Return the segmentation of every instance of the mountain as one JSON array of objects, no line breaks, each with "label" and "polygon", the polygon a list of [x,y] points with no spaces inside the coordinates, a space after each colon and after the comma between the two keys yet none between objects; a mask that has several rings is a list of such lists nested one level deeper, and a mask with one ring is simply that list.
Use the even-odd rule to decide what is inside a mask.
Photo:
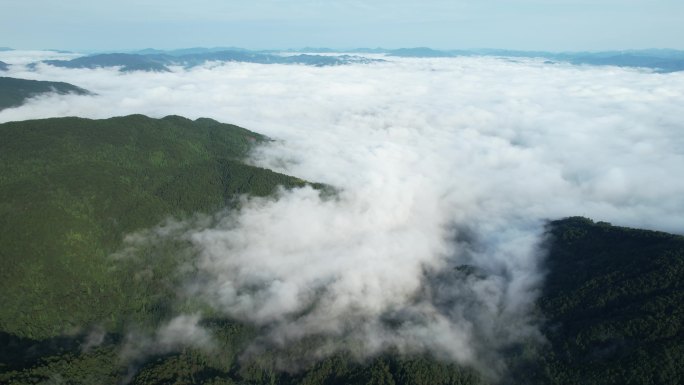
[{"label": "mountain", "polygon": [[558,384],[684,384],[684,262],[684,237],[667,233],[619,227],[578,217],[552,222],[549,227],[549,253],[546,264],[547,274],[538,307],[546,319],[543,331],[550,344],[540,352],[534,365],[523,367],[516,383]]},{"label": "mountain", "polygon": [[49,93],[86,95],[91,93],[86,90],[68,83],[30,80],[5,77],[0,77],[0,110],[19,106],[23,104],[26,99]]},{"label": "mountain", "polygon": [[164,51],[144,50],[145,54],[128,54],[118,53],[100,54],[68,60],[49,60],[42,62],[47,64],[60,67],[75,68],[121,67],[121,71],[141,71],[164,72],[170,71],[168,67],[176,65],[188,68],[204,64],[208,62],[241,62],[265,64],[297,64],[315,66],[332,66],[359,63],[363,64],[381,61],[377,59],[370,59],[358,56],[344,55],[332,56],[300,54],[288,56],[240,50],[230,50],[216,51],[212,49],[188,49],[168,52]]},{"label": "mountain", "polygon": [[518,50],[492,49],[448,50],[436,50],[425,47],[418,47],[414,48],[404,48],[391,50],[379,48],[373,49],[362,48],[349,51],[356,53],[381,53],[391,57],[438,58],[438,57],[483,56],[529,58],[543,58],[554,61],[565,62],[578,65],[593,65],[627,67],[645,68],[664,73],[680,71],[684,71],[684,51],[661,49],[629,50],[623,51],[581,52],[522,51]]},{"label": "mountain", "polygon": [[140,71],[163,72],[168,72],[169,70],[165,65],[168,59],[162,55],[143,55],[115,53],[109,54],[100,54],[67,60],[47,60],[42,62],[53,66],[69,68],[88,68],[111,67],[121,67],[121,71]]},{"label": "mountain", "polygon": [[[246,129],[208,119],[191,120],[177,116],[156,119],[140,115],[104,119],[58,118],[0,124],[0,264],[0,293],[4,301],[0,311],[0,383],[16,384],[53,382],[113,384],[205,383],[210,384],[475,384],[493,383],[473,370],[429,355],[389,351],[362,362],[346,351],[317,360],[302,360],[300,370],[284,371],[275,366],[281,356],[304,357],[317,343],[306,340],[271,351],[248,351],[251,341],[260,335],[259,327],[213,313],[202,304],[177,292],[192,272],[194,256],[183,237],[162,237],[163,232],[184,233],[182,224],[211,221],[216,210],[232,210],[240,205],[239,195],[270,196],[278,189],[310,185],[325,192],[328,188],[242,162],[254,146],[270,139]],[[504,384],[679,384],[684,382],[684,254],[684,236],[660,232],[625,228],[577,217],[548,222],[546,238],[545,278],[536,306],[547,343],[522,345],[504,353],[510,371],[499,381]],[[157,330],[176,314],[201,311],[207,316],[199,324],[213,335],[214,348],[208,350],[190,347],[145,348],[146,334]],[[472,266],[457,266],[458,275],[479,274]]]},{"label": "mountain", "polygon": [[9,68],[8,64],[4,62],[0,61],[0,71],[7,71]]},{"label": "mountain", "polygon": [[169,216],[183,217],[198,212],[210,213],[230,205],[239,194],[270,195],[279,185],[290,187],[305,185],[303,181],[240,162],[253,144],[267,139],[262,136],[238,127],[206,119],[190,120],[175,116],[157,119],[134,115],[104,120],[65,118],[7,123],[0,125],[0,218],[0,256],[4,265],[0,281],[0,291],[4,297],[0,318],[0,330],[23,337],[44,338],[58,336],[70,327],[108,320],[106,324],[116,330],[115,325],[136,312],[136,306],[151,299],[147,297],[134,300],[126,297],[128,291],[118,277],[108,274],[111,265],[106,257],[120,247],[124,234],[153,226]]},{"label": "mountain", "polygon": [[519,51],[486,49],[484,50],[460,51],[451,51],[454,55],[463,56],[472,56],[476,55],[487,56],[514,57],[543,58],[554,61],[565,62],[577,65],[588,65],[645,68],[664,73],[680,71],[684,70],[684,51],[670,50],[642,50],[620,51],[588,52],[569,52],[559,53],[539,51]]},{"label": "mountain", "polygon": [[191,67],[203,64],[210,61],[223,62],[242,62],[264,64],[300,64],[314,66],[329,66],[342,65],[356,63],[369,63],[379,61],[356,56],[345,55],[329,56],[303,54],[286,56],[282,55],[259,53],[248,51],[220,51],[216,52],[211,52],[182,55],[169,60],[169,64],[179,64],[187,67]]},{"label": "mountain", "polygon": [[[181,66],[189,68],[211,62],[240,62],[264,64],[295,64],[315,66],[330,66],[379,62],[384,60],[355,55],[315,55],[300,52],[332,53],[335,51],[324,48],[314,48],[299,50],[287,50],[288,55],[272,51],[251,51],[239,48],[203,48],[199,47],[167,51],[151,49],[147,49],[131,53],[113,53],[99,54],[68,60],[48,60],[43,63],[61,67],[76,68],[121,67],[121,71],[141,71],[164,72],[169,71],[169,66]],[[530,58],[543,58],[550,61],[566,62],[578,65],[606,65],[624,67],[646,68],[665,73],[684,70],[684,51],[670,50],[643,50],[588,52],[567,52],[525,51],[494,49],[452,50],[436,50],[425,47],[416,47],[387,50],[382,48],[368,49],[362,48],[349,51],[360,54],[384,54],[389,57],[434,58],[468,56],[484,56]]]},{"label": "mountain", "polygon": [[574,64],[603,65],[609,65],[621,67],[634,67],[649,68],[664,73],[682,71],[684,70],[684,52],[680,52],[680,55],[650,53],[653,51],[629,51],[616,53],[612,52],[588,54],[562,54],[550,58],[560,60],[564,60]]}]

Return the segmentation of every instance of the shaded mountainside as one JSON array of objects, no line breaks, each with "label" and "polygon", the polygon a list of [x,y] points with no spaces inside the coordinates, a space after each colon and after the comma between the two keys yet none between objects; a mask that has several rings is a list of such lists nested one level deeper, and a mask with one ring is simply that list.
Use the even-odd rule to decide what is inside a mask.
[{"label": "shaded mountainside", "polygon": [[[211,213],[223,207],[235,208],[237,195],[269,196],[280,186],[287,188],[306,186],[307,182],[241,162],[255,144],[269,139],[242,128],[206,119],[190,120],[173,115],[159,120],[136,115],[103,120],[61,118],[0,124],[0,262],[0,292],[4,301],[0,311],[0,383],[17,384],[55,382],[93,384],[171,384],[478,384],[487,382],[472,370],[425,355],[401,355],[393,351],[361,363],[344,353],[302,364],[300,372],[286,372],[274,369],[279,354],[303,356],[318,344],[305,340],[276,352],[265,351],[246,357],[242,355],[260,329],[220,316],[176,293],[194,257],[184,239],[169,238],[162,242],[142,245],[131,258],[111,258],[123,249],[124,235],[154,226],[168,217],[192,218],[194,213]],[[684,382],[683,314],[684,278],[684,237],[670,234],[617,227],[583,218],[570,218],[549,223],[547,278],[538,303],[549,345],[526,347],[507,356],[511,370],[502,383],[559,384],[676,384]],[[176,315],[201,310],[207,317],[200,323],[214,337],[215,349],[207,351],[189,347],[152,351],[132,357],[128,335],[131,329],[150,333]]]},{"label": "shaded mountainside", "polygon": [[[539,306],[546,319],[544,333],[551,344],[540,356],[536,373],[539,384],[684,384],[684,237],[665,233],[612,226],[604,222],[595,223],[585,218],[570,218],[565,220],[553,222],[550,227],[551,240],[547,265],[548,273]],[[527,374],[522,377],[528,382]]]},{"label": "shaded mountainside", "polygon": [[7,71],[9,67],[7,63],[0,61],[0,71]]},{"label": "shaded mountainside", "polygon": [[49,60],[42,62],[47,64],[60,67],[73,68],[119,67],[123,72],[137,71],[168,72],[170,66],[182,66],[188,68],[200,65],[209,62],[240,62],[264,64],[295,64],[315,66],[332,66],[356,63],[369,63],[381,60],[364,58],[359,56],[342,55],[336,56],[310,55],[304,54],[287,56],[243,50],[226,50],[222,51],[195,49],[172,51],[168,54],[164,51],[144,50],[151,53],[137,54],[113,53],[92,55],[69,60]]},{"label": "shaded mountainside", "polygon": [[27,99],[44,94],[54,93],[61,94],[70,94],[86,95],[91,93],[86,90],[68,83],[60,82],[41,81],[4,77],[0,77],[0,110],[7,108],[17,107],[22,105]]}]

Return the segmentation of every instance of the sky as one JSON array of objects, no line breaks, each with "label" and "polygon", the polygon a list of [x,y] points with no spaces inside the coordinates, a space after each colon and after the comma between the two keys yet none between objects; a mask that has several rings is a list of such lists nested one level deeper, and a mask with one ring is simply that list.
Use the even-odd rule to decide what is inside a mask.
[{"label": "sky", "polygon": [[20,49],[60,49],[80,51],[119,50],[148,48],[169,49],[199,46],[231,46],[255,49],[276,49],[314,47],[346,48],[373,47],[395,48],[421,46],[444,49],[451,48],[491,48],[562,51],[656,48],[684,49],[684,2],[677,0],[440,0],[419,1],[399,0],[264,0],[246,1],[224,0],[126,0],[112,1],[62,0],[3,0],[0,16],[0,45]]}]

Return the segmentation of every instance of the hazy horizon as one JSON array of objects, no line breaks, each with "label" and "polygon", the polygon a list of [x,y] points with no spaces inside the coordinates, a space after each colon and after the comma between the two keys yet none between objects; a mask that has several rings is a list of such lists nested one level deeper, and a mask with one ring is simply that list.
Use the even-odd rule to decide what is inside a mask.
[{"label": "hazy horizon", "polygon": [[87,54],[110,53],[135,53],[146,50],[171,51],[194,49],[223,49],[228,50],[237,49],[257,52],[264,51],[305,51],[316,52],[316,50],[327,50],[334,53],[343,53],[358,50],[378,50],[421,49],[425,48],[433,50],[446,52],[455,51],[494,51],[527,52],[532,53],[536,52],[555,53],[582,53],[623,52],[654,51],[677,51],[684,52],[684,48],[659,47],[619,48],[593,49],[581,50],[528,49],[504,48],[494,46],[486,47],[455,47],[437,48],[425,45],[421,46],[398,46],[394,47],[376,46],[343,47],[325,46],[293,46],[258,48],[226,44],[218,45],[198,45],[193,45],[161,48],[156,46],[128,48],[94,48],[74,49],[59,47],[13,47],[9,45],[0,45],[0,49],[7,49],[13,51],[44,51]]},{"label": "hazy horizon", "polygon": [[258,50],[288,47],[331,47],[341,49],[356,47],[379,47],[390,48],[427,46],[438,49],[489,47],[504,49],[559,51],[592,51],[658,48],[684,49],[683,3],[671,0],[644,1],[640,0],[621,1],[609,0],[598,3],[581,0],[557,0],[550,2],[530,0],[472,2],[464,1],[338,1],[320,2],[308,0],[283,1],[273,0],[237,4],[211,0],[201,0],[191,5],[179,0],[137,2],[126,0],[115,3],[85,3],[75,0],[52,3],[38,0],[30,1],[7,0],[0,18],[0,33],[7,38],[0,45],[23,49],[37,49],[54,48],[77,51],[90,51],[107,47],[111,50],[133,50],[154,47],[161,49],[201,46],[235,46]]}]

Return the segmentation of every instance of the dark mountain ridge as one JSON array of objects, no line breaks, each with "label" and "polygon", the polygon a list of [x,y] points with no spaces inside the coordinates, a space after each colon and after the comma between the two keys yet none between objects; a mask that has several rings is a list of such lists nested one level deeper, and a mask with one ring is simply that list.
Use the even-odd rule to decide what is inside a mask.
[{"label": "dark mountain ridge", "polygon": [[0,110],[7,108],[17,107],[22,105],[27,99],[38,96],[53,93],[65,95],[66,94],[87,95],[92,93],[84,89],[68,83],[60,82],[39,81],[6,77],[0,77]]}]

